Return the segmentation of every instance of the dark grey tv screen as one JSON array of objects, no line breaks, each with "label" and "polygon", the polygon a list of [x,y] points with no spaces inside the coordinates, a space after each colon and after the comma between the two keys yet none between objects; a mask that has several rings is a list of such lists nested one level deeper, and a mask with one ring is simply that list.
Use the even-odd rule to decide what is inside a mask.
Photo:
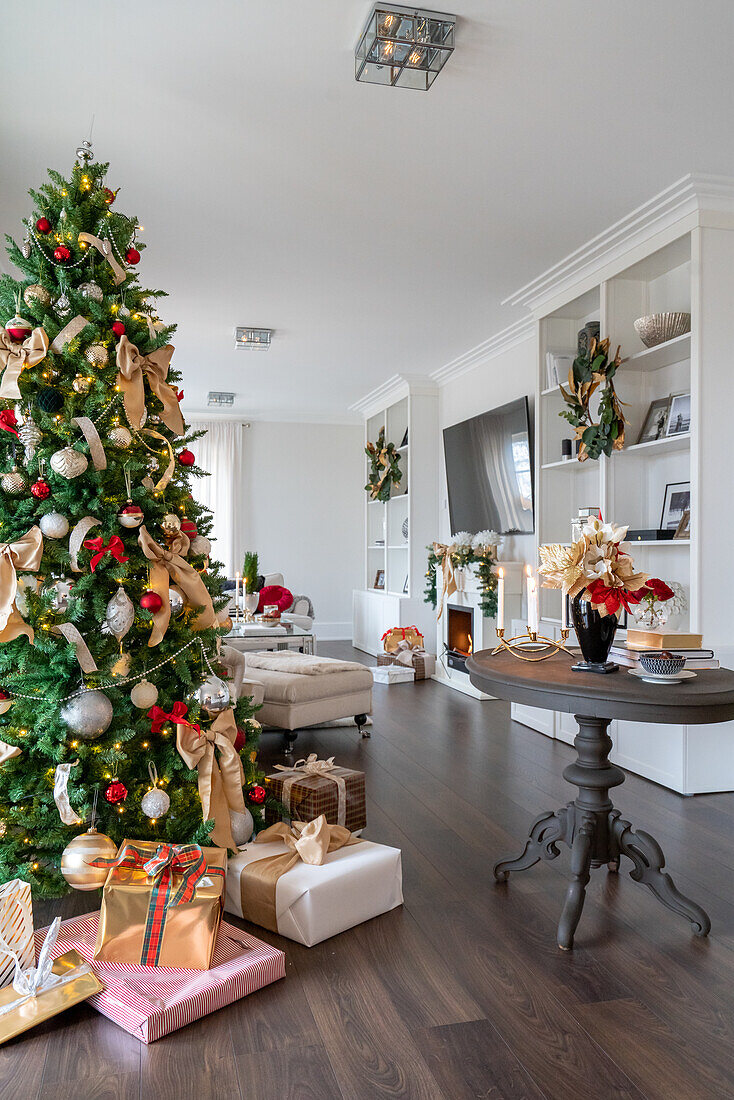
[{"label": "dark grey tv screen", "polygon": [[533,490],[533,444],[527,396],[447,428],[443,432],[451,532],[467,531],[473,534],[491,528],[501,534],[532,533],[534,529]]}]

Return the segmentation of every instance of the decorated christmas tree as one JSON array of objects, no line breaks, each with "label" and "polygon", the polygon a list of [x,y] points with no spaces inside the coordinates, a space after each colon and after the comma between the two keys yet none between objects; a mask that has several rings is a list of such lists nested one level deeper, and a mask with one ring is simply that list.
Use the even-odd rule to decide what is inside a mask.
[{"label": "decorated christmas tree", "polygon": [[[265,792],[258,782],[256,747],[259,728],[248,700],[231,701],[219,649],[228,625],[218,565],[209,559],[211,515],[191,499],[190,476],[200,476],[180,409],[179,375],[171,365],[173,327],[158,317],[161,292],[142,288],[137,273],[142,251],[137,220],[118,211],[117,192],[107,183],[107,165],[94,162],[90,144],[82,143],[70,179],[49,171],[50,182],[30,194],[34,204],[20,246],[8,237],[8,255],[23,277],[0,280],[0,561],[0,882],[21,876],[41,895],[98,885],[105,872],[89,870],[81,856],[92,848],[107,856],[123,838],[231,846],[260,823]],[[96,834],[85,834],[96,801]]]}]

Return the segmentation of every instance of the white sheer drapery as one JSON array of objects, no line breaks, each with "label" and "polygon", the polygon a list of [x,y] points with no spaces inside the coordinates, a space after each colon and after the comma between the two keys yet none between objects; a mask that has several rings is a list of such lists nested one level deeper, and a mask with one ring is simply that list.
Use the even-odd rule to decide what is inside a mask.
[{"label": "white sheer drapery", "polygon": [[192,478],[192,493],[195,499],[213,512],[212,557],[223,562],[225,574],[232,579],[237,570],[241,570],[244,550],[244,428],[240,422],[221,420],[191,421],[190,428],[208,433],[193,444],[197,465],[211,474],[210,478]]}]

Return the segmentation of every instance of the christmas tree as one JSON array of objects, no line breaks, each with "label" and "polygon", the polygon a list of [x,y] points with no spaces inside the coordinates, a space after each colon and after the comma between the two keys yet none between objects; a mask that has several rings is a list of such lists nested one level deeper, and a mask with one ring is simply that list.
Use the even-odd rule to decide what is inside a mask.
[{"label": "christmas tree", "polygon": [[0,882],[20,876],[40,895],[56,895],[68,887],[59,870],[63,851],[84,829],[96,801],[96,827],[116,844],[125,838],[229,846],[242,840],[252,817],[261,825],[264,797],[256,762],[258,726],[248,700],[230,701],[218,647],[229,626],[218,564],[209,560],[211,515],[191,499],[190,477],[200,476],[180,409],[179,375],[171,365],[173,328],[159,319],[157,307],[164,292],[141,288],[137,273],[142,251],[137,220],[118,211],[117,192],[105,183],[108,165],[94,162],[89,142],[80,146],[70,179],[49,171],[50,182],[30,194],[34,204],[20,247],[8,237],[8,254],[23,278],[0,278],[0,356],[0,736]]}]

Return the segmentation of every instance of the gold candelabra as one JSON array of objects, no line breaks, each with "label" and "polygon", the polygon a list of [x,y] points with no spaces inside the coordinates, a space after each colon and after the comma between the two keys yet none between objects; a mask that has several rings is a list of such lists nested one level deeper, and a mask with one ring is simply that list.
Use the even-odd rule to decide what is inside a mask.
[{"label": "gold candelabra", "polygon": [[[528,627],[526,633],[517,635],[506,639],[504,628],[497,628],[496,633],[500,643],[493,651],[493,654],[506,650],[523,661],[536,662],[546,660],[562,650],[570,656],[574,656],[565,644],[569,638],[570,628],[561,628],[561,640],[554,640],[533,631]],[[528,655],[529,650],[534,655]]]}]

